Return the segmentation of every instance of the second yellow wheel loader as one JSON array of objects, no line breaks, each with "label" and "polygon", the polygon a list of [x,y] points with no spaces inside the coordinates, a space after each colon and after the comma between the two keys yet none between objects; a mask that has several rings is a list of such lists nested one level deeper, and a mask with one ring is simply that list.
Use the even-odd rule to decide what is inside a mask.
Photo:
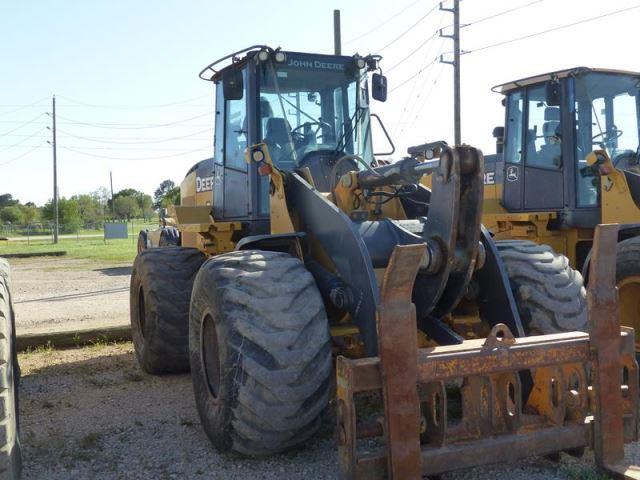
[{"label": "second yellow wheel loader", "polygon": [[[535,76],[507,83],[494,89],[503,94],[506,111],[505,126],[494,129],[494,135],[497,139],[498,154],[486,156],[483,222],[497,240],[509,240],[515,249],[543,249],[533,245],[544,244],[567,256],[572,267],[587,275],[595,226],[601,223],[620,223],[616,280],[620,295],[621,324],[633,327],[639,336],[640,318],[640,73],[580,67]],[[640,337],[636,337],[636,347],[640,352]]]}]

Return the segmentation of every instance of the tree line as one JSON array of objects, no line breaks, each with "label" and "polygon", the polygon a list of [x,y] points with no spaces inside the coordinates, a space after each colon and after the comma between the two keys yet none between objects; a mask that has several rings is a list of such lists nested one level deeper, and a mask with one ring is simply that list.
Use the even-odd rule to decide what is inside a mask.
[{"label": "tree line", "polygon": [[[150,220],[159,213],[161,209],[173,205],[179,205],[180,199],[180,190],[172,180],[163,180],[152,196],[132,188],[127,188],[119,191],[111,198],[108,190],[102,187],[91,193],[74,195],[70,197],[61,197],[58,201],[58,216],[60,225],[65,226],[65,230],[72,231],[80,227],[102,226],[102,222],[116,220],[130,220],[134,218],[142,218],[146,221]],[[52,199],[40,207],[29,201],[23,203],[16,199],[9,193],[0,194],[0,225],[35,225],[54,222],[54,208]]]}]

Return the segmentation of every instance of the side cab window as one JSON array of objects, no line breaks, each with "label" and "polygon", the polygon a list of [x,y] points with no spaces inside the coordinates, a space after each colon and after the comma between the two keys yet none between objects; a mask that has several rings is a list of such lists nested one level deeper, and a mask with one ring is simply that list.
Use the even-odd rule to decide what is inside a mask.
[{"label": "side cab window", "polygon": [[245,160],[245,153],[247,146],[247,96],[246,89],[247,83],[246,68],[243,72],[245,90],[241,99],[237,100],[225,100],[224,125],[224,149],[225,167],[247,172],[247,164]]},{"label": "side cab window", "polygon": [[517,91],[508,95],[507,100],[507,107],[506,130],[504,158],[506,163],[513,163],[520,164],[522,160],[523,116],[524,96],[522,91]]},{"label": "side cab window", "polygon": [[560,119],[560,106],[549,106],[546,101],[547,90],[545,84],[527,88],[527,122],[525,160],[526,166],[553,169],[560,169],[562,165],[562,135]]}]

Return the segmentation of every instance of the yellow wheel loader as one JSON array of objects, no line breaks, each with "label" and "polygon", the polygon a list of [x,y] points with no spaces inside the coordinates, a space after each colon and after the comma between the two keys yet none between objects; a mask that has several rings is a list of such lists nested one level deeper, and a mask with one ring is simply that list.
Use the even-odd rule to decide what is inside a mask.
[{"label": "yellow wheel loader", "polygon": [[[141,368],[150,373],[191,371],[197,407],[204,430],[217,449],[255,456],[275,454],[302,444],[316,432],[336,389],[341,478],[414,478],[485,463],[593,446],[599,466],[614,470],[623,459],[622,442],[637,439],[637,370],[628,328],[622,331],[605,312],[615,308],[615,291],[596,278],[591,286],[605,291],[588,306],[582,278],[549,249],[528,251],[495,242],[482,224],[483,154],[474,147],[437,145],[417,147],[412,154],[393,164],[378,164],[372,148],[372,121],[381,121],[369,111],[369,80],[373,100],[387,100],[386,79],[380,71],[380,56],[339,56],[302,53],[256,45],[224,57],[205,68],[199,76],[216,84],[214,157],[191,168],[181,186],[182,205],[171,209],[165,225],[178,230],[177,246],[143,241],[132,270],[130,304],[133,342]],[[382,391],[384,421],[370,423],[357,412],[357,395],[368,390]],[[459,380],[463,413],[456,428],[448,420],[446,381]],[[363,452],[362,438],[381,440],[380,449]],[[589,339],[588,320],[605,332]],[[434,178],[431,190],[419,184],[426,173]],[[606,251],[593,264],[607,270]],[[532,295],[514,298],[513,292],[527,288]],[[617,373],[598,386],[603,371]],[[337,355],[337,381],[331,379]],[[519,442],[516,450],[499,446]],[[600,450],[603,438],[611,448]]]},{"label": "yellow wheel loader", "polygon": [[[619,289],[621,324],[634,327],[639,333],[640,316],[640,73],[580,67],[546,74],[507,83],[493,89],[503,94],[506,109],[505,126],[494,129],[494,135],[497,139],[497,155],[485,156],[485,194],[483,212],[483,222],[497,240],[509,240],[515,248],[529,249],[536,244],[547,244],[567,257],[572,267],[582,272],[586,281],[592,249],[595,225],[602,223],[620,223],[616,276],[616,283]],[[636,349],[640,351],[640,338],[637,332]]]}]

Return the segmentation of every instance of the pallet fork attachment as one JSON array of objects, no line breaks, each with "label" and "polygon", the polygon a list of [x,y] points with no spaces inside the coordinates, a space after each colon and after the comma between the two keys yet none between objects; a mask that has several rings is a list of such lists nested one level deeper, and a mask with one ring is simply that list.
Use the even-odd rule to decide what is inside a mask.
[{"label": "pallet fork attachment", "polygon": [[[416,338],[416,314],[411,299],[412,287],[425,245],[396,246],[384,276],[381,306],[377,312],[379,356],[355,360],[339,357],[337,363],[338,428],[340,477],[344,479],[378,479],[411,480],[459,469],[564,451],[577,455],[586,447],[594,448],[597,467],[616,478],[640,479],[640,469],[624,462],[624,443],[638,440],[638,366],[635,358],[633,329],[618,326],[615,272],[617,225],[603,225],[596,228],[588,294],[590,335],[581,331],[515,339],[506,326],[497,324],[486,339],[465,341],[461,344],[418,349]],[[384,417],[370,422],[358,421],[355,398],[358,393],[382,391]],[[444,384],[453,381],[460,383],[460,414],[449,416],[447,406],[449,393]],[[519,374],[530,370],[533,384],[525,400]]]}]

